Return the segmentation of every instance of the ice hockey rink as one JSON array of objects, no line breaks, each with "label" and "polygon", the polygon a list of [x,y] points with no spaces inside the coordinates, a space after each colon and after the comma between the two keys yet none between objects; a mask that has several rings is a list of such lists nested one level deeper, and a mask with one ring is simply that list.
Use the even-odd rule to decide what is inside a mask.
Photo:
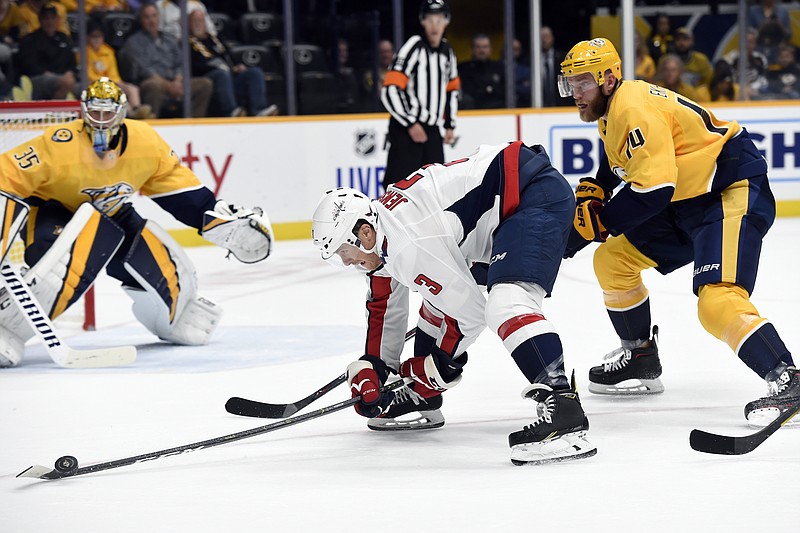
[{"label": "ice hockey rink", "polygon": [[[118,532],[495,531],[661,531],[792,532],[800,531],[795,504],[800,496],[800,429],[782,428],[752,453],[741,456],[707,456],[689,448],[689,433],[694,427],[734,436],[750,433],[743,417],[743,404],[765,393],[766,385],[698,324],[689,266],[665,278],[653,272],[644,277],[651,292],[654,323],[659,324],[664,393],[650,398],[613,399],[586,392],[588,369],[618,344],[603,307],[587,250],[563,264],[553,297],[545,302],[545,312],[562,336],[568,369],[575,368],[597,455],[581,461],[517,468],[510,463],[507,435],[533,420],[534,404],[518,396],[526,383],[495,335],[486,330],[472,348],[462,384],[445,394],[443,429],[419,432],[381,433],[368,430],[363,419],[349,409],[238,442],[69,479],[46,481],[14,477],[32,464],[52,465],[56,458],[70,453],[85,465],[188,444],[268,424],[271,420],[236,417],[223,407],[231,395],[278,403],[300,400],[343,372],[364,346],[364,277],[323,264],[310,241],[278,241],[274,254],[265,262],[247,266],[225,259],[222,249],[209,247],[188,249],[198,268],[201,293],[226,308],[222,324],[208,347],[176,347],[161,343],[133,319],[129,301],[113,280],[104,276],[97,283],[98,332],[84,333],[63,325],[69,343],[78,349],[134,343],[140,352],[135,365],[116,369],[65,370],[51,362],[42,346],[32,342],[20,367],[0,371],[0,532]],[[778,219],[765,241],[754,302],[775,324],[790,348],[800,353],[797,269],[800,219]],[[350,397],[343,385],[301,412],[307,412]]]}]

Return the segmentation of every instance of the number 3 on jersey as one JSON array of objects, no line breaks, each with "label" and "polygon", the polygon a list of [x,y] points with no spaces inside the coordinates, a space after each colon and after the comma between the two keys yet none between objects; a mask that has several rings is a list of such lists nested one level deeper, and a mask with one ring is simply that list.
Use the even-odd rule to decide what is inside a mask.
[{"label": "number 3 on jersey", "polygon": [[432,295],[436,295],[440,293],[442,289],[442,285],[431,279],[423,274],[420,274],[415,278],[414,283],[422,287],[427,287]]}]

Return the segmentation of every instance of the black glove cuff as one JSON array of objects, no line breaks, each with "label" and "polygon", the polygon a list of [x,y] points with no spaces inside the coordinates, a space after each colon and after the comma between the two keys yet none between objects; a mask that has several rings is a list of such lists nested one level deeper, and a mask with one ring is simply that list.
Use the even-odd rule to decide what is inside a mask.
[{"label": "black glove cuff", "polygon": [[456,361],[447,353],[437,346],[433,346],[431,350],[431,354],[434,358],[435,362],[440,374],[445,381],[450,382],[452,381],[462,373],[463,366],[466,361],[465,359],[462,363]]}]

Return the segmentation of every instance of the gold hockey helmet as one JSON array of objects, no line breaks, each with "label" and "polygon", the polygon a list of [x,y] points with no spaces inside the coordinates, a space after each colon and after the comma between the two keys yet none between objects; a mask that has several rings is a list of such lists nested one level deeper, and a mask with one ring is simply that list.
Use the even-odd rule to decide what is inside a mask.
[{"label": "gold hockey helmet", "polygon": [[610,70],[617,79],[622,79],[621,59],[614,46],[609,40],[602,38],[596,38],[591,40],[579,42],[569,51],[561,65],[561,73],[559,77],[559,91],[562,97],[571,96],[574,88],[566,81],[572,77],[587,73],[591,74],[599,87],[605,83],[605,71]]},{"label": "gold hockey helmet", "polygon": [[119,86],[113,81],[106,77],[102,77],[91,83],[82,93],[80,99],[84,122],[90,136],[94,142],[96,150],[107,150],[109,142],[118,132],[126,117],[127,105],[127,97]]}]

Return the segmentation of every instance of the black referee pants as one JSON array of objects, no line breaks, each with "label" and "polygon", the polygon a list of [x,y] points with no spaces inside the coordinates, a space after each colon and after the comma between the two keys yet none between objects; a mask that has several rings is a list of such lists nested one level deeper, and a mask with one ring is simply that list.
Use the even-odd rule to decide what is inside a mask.
[{"label": "black referee pants", "polygon": [[415,143],[409,135],[408,129],[393,118],[390,118],[388,139],[390,144],[388,153],[386,169],[383,180],[384,189],[390,185],[404,179],[424,165],[434,163],[444,163],[443,140],[438,126],[422,125],[429,139],[424,143]]}]

